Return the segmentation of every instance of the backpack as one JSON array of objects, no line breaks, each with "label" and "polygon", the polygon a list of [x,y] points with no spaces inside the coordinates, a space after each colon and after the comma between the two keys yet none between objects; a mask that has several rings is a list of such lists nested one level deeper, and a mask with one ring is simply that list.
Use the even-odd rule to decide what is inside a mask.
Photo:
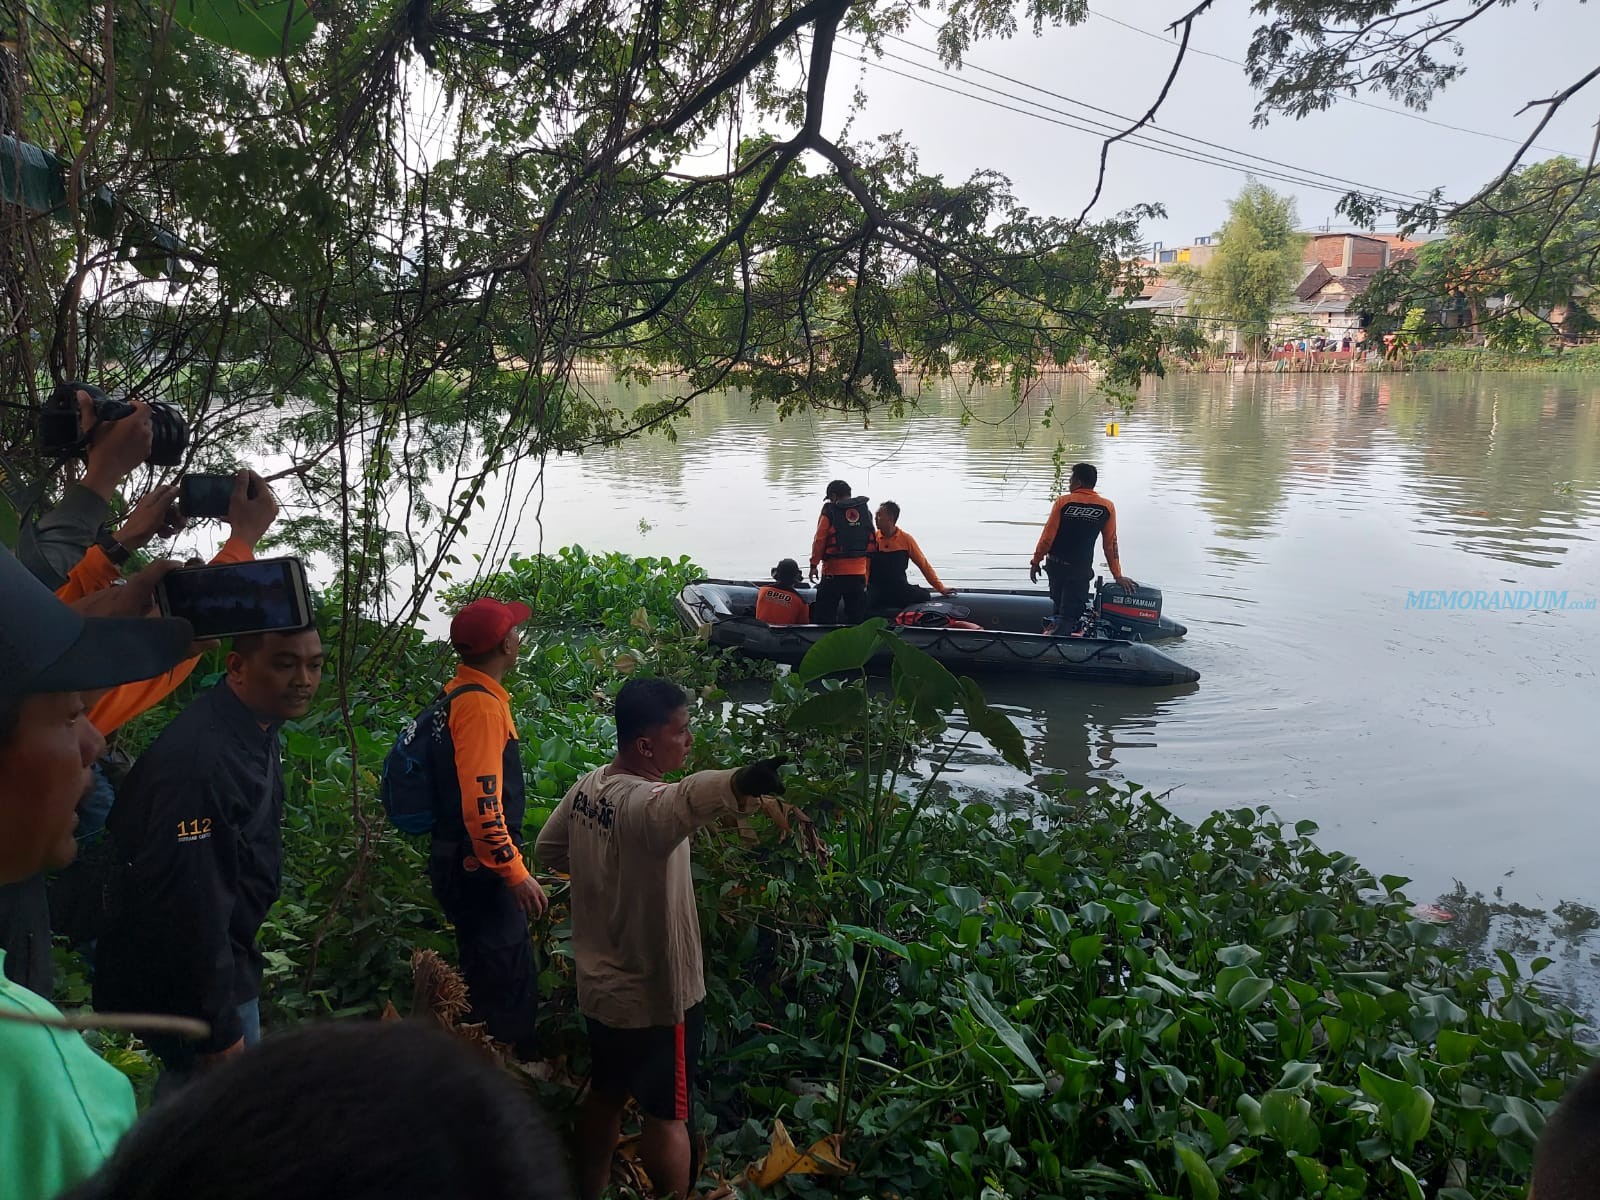
[{"label": "backpack", "polygon": [[824,556],[829,559],[862,557],[868,553],[874,528],[872,515],[867,497],[856,497],[842,503],[828,501],[825,509],[834,531],[833,545]]},{"label": "backpack", "polygon": [[453,698],[468,692],[487,692],[488,688],[475,684],[467,684],[451,692],[442,693],[426,706],[401,734],[385,758],[379,789],[380,798],[390,823],[404,833],[418,835],[431,833],[436,823],[437,787],[435,765],[448,734],[448,711]]}]

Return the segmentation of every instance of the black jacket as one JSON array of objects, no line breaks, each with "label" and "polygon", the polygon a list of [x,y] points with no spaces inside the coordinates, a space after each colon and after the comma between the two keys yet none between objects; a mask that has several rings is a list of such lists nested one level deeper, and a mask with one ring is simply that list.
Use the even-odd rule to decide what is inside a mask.
[{"label": "black jacket", "polygon": [[107,825],[128,868],[116,908],[97,946],[94,1003],[99,1010],[160,1012],[197,1017],[211,1024],[212,1037],[196,1049],[205,1054],[227,1048],[242,1035],[236,1006],[259,995],[264,959],[256,945],[256,935],[281,887],[283,789],[278,724],[264,728],[224,681],[196,697],[140,757],[120,791]]}]

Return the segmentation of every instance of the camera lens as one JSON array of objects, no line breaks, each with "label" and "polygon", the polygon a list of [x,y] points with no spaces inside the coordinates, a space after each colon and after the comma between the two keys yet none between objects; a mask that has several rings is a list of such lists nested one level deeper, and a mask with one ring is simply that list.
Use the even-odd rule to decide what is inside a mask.
[{"label": "camera lens", "polygon": [[152,402],[150,406],[152,423],[152,439],[151,450],[146,460],[149,464],[159,466],[175,466],[181,464],[189,439],[189,430],[181,414],[172,406],[163,402]]}]

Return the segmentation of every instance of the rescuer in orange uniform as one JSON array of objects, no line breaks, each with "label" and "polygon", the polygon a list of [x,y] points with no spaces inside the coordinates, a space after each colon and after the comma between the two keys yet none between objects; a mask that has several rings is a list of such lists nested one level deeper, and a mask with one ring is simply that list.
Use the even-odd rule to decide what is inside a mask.
[{"label": "rescuer in orange uniform", "polygon": [[524,863],[522,841],[525,799],[524,777],[509,695],[501,682],[514,666],[520,649],[519,627],[532,616],[527,605],[484,597],[470,602],[453,617],[449,638],[462,662],[444,691],[449,698],[448,740],[453,756],[454,772],[441,772],[435,783],[441,789],[427,870],[435,895],[455,928],[461,967],[472,1004],[471,1020],[482,1020],[491,1036],[513,1046],[519,1057],[531,1058],[539,988],[528,920],[544,912],[547,897]]},{"label": "rescuer in orange uniform", "polygon": [[912,536],[897,526],[901,508],[895,501],[885,501],[877,508],[875,548],[870,556],[868,591],[868,605],[871,609],[898,607],[928,600],[930,592],[909,582],[907,578],[908,565],[914,563],[932,589],[947,597],[955,593],[943,584]]},{"label": "rescuer in orange uniform", "polygon": [[855,625],[866,619],[866,595],[870,553],[876,547],[868,498],[853,496],[851,486],[841,479],[827,484],[826,497],[813,542],[810,564],[810,578],[817,581],[819,562],[823,571],[812,613],[814,623]]},{"label": "rescuer in orange uniform", "polygon": [[810,623],[810,611],[807,603],[798,592],[803,576],[797,561],[785,558],[770,572],[774,583],[765,585],[758,591],[755,608],[755,618],[769,625],[778,626]]},{"label": "rescuer in orange uniform", "polygon": [[1037,583],[1041,562],[1047,575],[1054,609],[1053,625],[1047,632],[1077,633],[1086,606],[1093,577],[1094,544],[1097,537],[1101,539],[1109,569],[1118,582],[1131,591],[1138,584],[1123,575],[1119,557],[1115,510],[1113,504],[1094,490],[1098,473],[1093,464],[1079,463],[1074,465],[1069,481],[1069,492],[1055,501],[1030,563],[1030,581]]}]

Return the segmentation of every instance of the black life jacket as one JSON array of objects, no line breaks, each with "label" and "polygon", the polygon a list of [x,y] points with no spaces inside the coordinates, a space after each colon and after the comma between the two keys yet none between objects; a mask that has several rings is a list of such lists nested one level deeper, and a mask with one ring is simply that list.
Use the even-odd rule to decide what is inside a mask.
[{"label": "black life jacket", "polygon": [[866,556],[871,545],[874,526],[868,498],[862,496],[840,503],[830,501],[825,503],[823,510],[832,527],[832,534],[824,553],[825,559],[857,558]]},{"label": "black life jacket", "polygon": [[1092,567],[1096,543],[1110,518],[1111,510],[1092,492],[1085,498],[1073,499],[1074,493],[1059,500],[1060,508],[1057,532],[1049,551],[1051,557],[1069,565]]}]

